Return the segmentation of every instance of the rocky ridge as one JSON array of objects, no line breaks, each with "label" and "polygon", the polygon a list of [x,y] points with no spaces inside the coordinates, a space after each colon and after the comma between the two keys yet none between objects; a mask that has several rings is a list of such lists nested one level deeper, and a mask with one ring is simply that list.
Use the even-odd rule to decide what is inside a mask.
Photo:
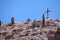
[{"label": "rocky ridge", "polygon": [[59,34],[60,36],[59,32],[60,34],[59,30],[60,32],[60,30],[57,29],[60,28],[60,20],[49,19],[45,19],[45,25],[43,29],[42,24],[42,20],[29,20],[22,22],[15,22],[12,26],[11,23],[3,24],[1,24],[0,29],[0,40],[59,40],[60,38]]}]

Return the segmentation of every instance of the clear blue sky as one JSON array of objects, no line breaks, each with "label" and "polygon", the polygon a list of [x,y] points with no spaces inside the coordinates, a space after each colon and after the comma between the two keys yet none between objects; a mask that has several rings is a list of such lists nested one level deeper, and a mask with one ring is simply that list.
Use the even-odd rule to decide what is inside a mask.
[{"label": "clear blue sky", "polygon": [[15,18],[15,20],[16,22],[26,20],[27,18],[34,19],[32,20],[36,19],[39,20],[37,19],[41,19],[42,15],[46,9],[47,8],[49,8],[52,12],[49,13],[50,18],[60,19],[60,0],[0,0],[0,20],[2,20],[2,22],[10,22],[11,16],[14,16]]}]

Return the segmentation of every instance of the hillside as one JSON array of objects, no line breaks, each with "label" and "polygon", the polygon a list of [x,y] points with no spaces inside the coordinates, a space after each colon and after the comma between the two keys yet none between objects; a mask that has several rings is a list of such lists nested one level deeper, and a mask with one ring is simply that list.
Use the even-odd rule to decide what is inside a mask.
[{"label": "hillside", "polygon": [[59,40],[60,38],[60,27],[59,29],[60,25],[60,20],[52,19],[45,19],[45,26],[43,28],[42,24],[42,20],[27,20],[23,22],[16,22],[13,24],[9,23],[5,24],[2,23],[0,27],[0,40]]}]

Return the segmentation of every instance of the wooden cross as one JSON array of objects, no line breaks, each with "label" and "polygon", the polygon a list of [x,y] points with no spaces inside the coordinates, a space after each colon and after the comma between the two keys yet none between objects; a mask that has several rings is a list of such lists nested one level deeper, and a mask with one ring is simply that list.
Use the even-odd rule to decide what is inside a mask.
[{"label": "wooden cross", "polygon": [[51,12],[47,7],[47,10],[44,12],[47,13],[47,20],[49,17],[48,13]]}]

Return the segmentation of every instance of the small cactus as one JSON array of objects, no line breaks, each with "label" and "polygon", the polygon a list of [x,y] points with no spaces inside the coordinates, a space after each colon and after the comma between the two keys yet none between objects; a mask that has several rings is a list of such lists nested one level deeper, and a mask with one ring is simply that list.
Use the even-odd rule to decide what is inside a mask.
[{"label": "small cactus", "polygon": [[45,20],[44,15],[43,13],[42,20],[42,25],[44,28],[45,24]]},{"label": "small cactus", "polygon": [[1,25],[1,19],[0,21],[0,27]]},{"label": "small cactus", "polygon": [[28,23],[32,20],[28,18],[26,22],[23,24],[30,24]]},{"label": "small cactus", "polygon": [[11,17],[11,24],[14,24],[14,17]]},{"label": "small cactus", "polygon": [[27,21],[28,22],[32,20],[28,18]]},{"label": "small cactus", "polygon": [[32,25],[34,28],[36,24],[36,20],[34,20],[32,24]]}]

